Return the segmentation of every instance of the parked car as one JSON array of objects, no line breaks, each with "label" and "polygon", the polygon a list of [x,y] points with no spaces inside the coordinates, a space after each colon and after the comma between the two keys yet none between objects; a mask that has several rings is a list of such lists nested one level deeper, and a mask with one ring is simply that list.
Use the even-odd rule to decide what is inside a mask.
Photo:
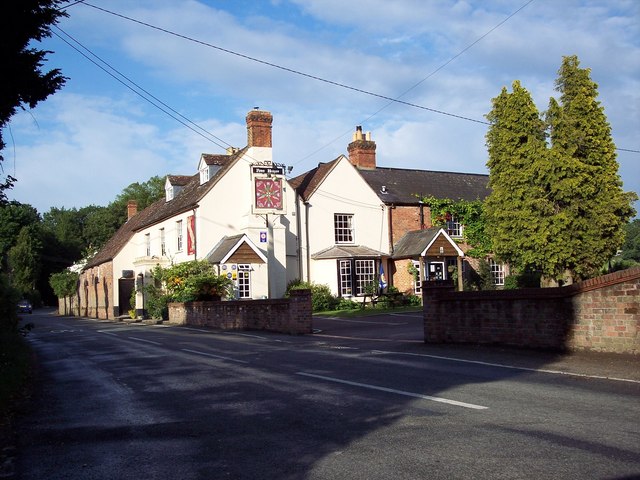
[{"label": "parked car", "polygon": [[18,304],[18,312],[21,313],[27,313],[32,314],[32,304],[27,300],[21,300]]}]

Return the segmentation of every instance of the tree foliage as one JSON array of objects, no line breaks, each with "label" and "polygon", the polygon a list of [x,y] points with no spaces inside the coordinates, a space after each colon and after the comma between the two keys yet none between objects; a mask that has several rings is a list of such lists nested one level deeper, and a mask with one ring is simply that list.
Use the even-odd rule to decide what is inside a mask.
[{"label": "tree foliage", "polygon": [[[59,8],[66,2],[59,0],[22,0],[5,2],[0,20],[0,64],[5,74],[0,76],[0,152],[5,146],[1,132],[19,108],[32,108],[62,87],[66,80],[58,68],[44,72],[42,69],[49,51],[37,49],[32,46],[32,41],[39,41],[51,35],[51,26],[56,24],[60,18],[68,15]],[[6,202],[5,190],[11,187],[16,179],[9,175],[0,184],[0,202]],[[0,156],[0,167],[4,157]]]},{"label": "tree foliage", "polygon": [[640,263],[640,219],[634,219],[632,222],[628,223],[625,229],[625,242],[623,245],[621,255],[622,259],[635,262]]},{"label": "tree foliage", "polygon": [[14,286],[22,295],[27,297],[34,301],[39,300],[39,294],[36,293],[36,285],[39,277],[41,264],[40,257],[43,247],[40,234],[40,228],[37,224],[22,228],[17,238],[16,244],[9,250],[8,257],[8,262],[10,270],[10,276]]},{"label": "tree foliage", "polygon": [[486,137],[489,154],[490,186],[492,191],[485,204],[487,227],[496,254],[520,271],[538,270],[546,277],[557,280],[568,276],[574,279],[587,278],[597,273],[602,265],[613,255],[623,242],[623,227],[634,214],[631,204],[636,195],[623,192],[610,129],[603,108],[597,100],[597,86],[590,78],[589,70],[580,68],[576,56],[564,58],[556,84],[561,100],[551,99],[545,118],[539,113],[528,91],[515,81],[510,94],[505,88],[493,101],[493,107],[487,118],[491,124]]}]

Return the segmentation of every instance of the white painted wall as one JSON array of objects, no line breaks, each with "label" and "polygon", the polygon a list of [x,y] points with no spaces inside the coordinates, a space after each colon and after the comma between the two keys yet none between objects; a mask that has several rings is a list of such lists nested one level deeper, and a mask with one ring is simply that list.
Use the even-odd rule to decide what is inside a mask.
[{"label": "white painted wall", "polygon": [[[314,254],[335,245],[334,226],[334,213],[353,214],[354,228],[354,241],[352,245],[365,246],[389,254],[387,211],[378,197],[347,158],[343,155],[309,200],[309,207],[299,201],[300,235],[300,243],[303,268],[303,279],[307,280],[307,266],[310,274],[310,282],[329,285],[333,293],[337,294],[337,279],[336,260],[313,260],[307,265],[307,259]],[[308,221],[308,227],[304,224]]]}]

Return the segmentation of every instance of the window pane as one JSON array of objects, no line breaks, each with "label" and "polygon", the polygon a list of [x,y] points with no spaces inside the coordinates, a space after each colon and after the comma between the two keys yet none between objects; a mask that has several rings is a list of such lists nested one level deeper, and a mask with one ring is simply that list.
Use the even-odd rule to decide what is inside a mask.
[{"label": "window pane", "polygon": [[351,261],[347,260],[339,260],[339,279],[340,283],[339,287],[340,295],[344,297],[352,295],[352,288],[351,281],[352,283]]},{"label": "window pane", "polygon": [[338,243],[353,243],[353,214],[334,214],[334,220],[335,242]]},{"label": "window pane", "polygon": [[364,295],[368,286],[374,283],[376,278],[375,271],[375,260],[355,260],[356,286],[356,295]]},{"label": "window pane", "polygon": [[489,263],[491,268],[491,272],[494,285],[504,285],[505,273],[504,264],[496,262],[494,259],[489,259]]}]

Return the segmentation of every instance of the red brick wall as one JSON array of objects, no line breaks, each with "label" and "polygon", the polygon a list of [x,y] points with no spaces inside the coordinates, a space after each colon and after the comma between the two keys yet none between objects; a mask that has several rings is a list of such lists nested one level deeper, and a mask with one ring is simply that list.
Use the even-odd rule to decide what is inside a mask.
[{"label": "red brick wall", "polygon": [[112,262],[108,262],[101,265],[85,270],[80,276],[78,291],[79,295],[77,309],[75,313],[79,310],[79,316],[104,319],[113,318],[114,305],[113,270]]},{"label": "red brick wall", "polygon": [[640,268],[634,268],[600,277],[566,287],[556,288],[474,292],[453,292],[451,287],[424,287],[423,292],[425,343],[490,343],[530,347],[640,354]]},{"label": "red brick wall", "polygon": [[312,333],[312,317],[311,294],[310,290],[292,290],[289,299],[279,299],[209,302],[169,303],[169,323],[184,325],[203,326],[228,330],[262,330],[293,334],[307,334]]}]

